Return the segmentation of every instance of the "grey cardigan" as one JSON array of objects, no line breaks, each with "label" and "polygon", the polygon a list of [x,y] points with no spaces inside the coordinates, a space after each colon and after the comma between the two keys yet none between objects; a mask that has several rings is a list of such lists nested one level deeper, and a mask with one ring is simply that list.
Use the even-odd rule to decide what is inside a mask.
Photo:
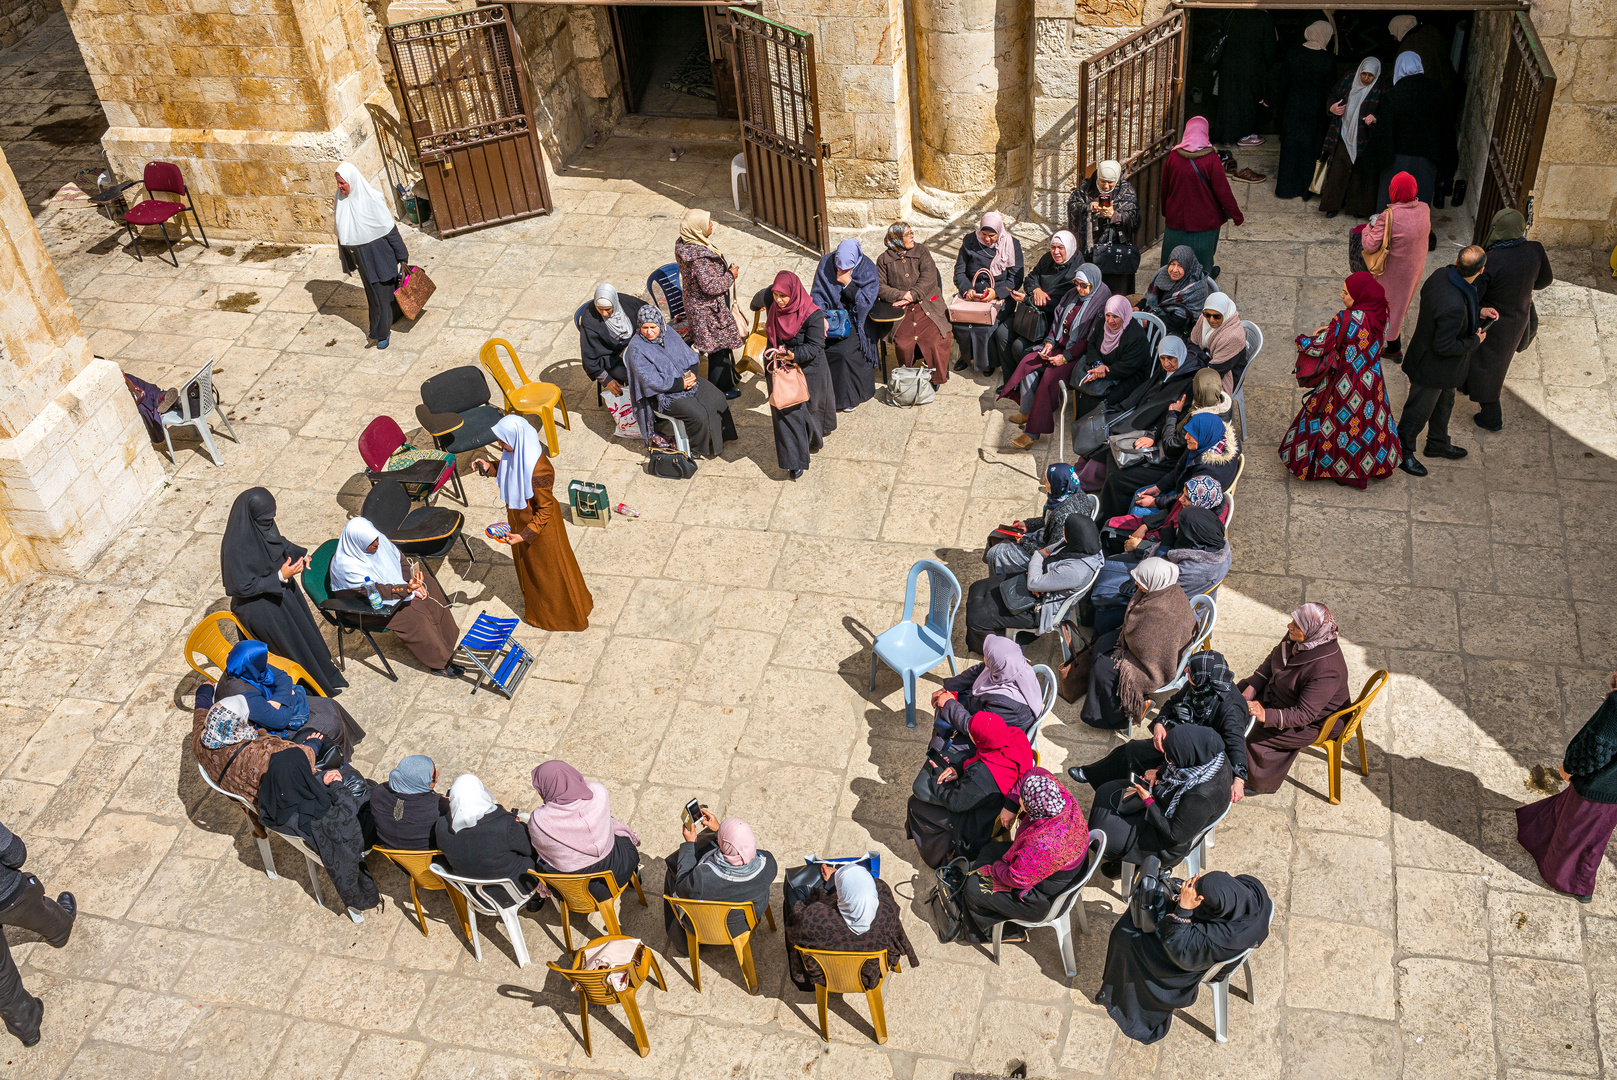
[{"label": "grey cardigan", "polygon": [[1028,590],[1038,595],[1039,635],[1047,634],[1055,629],[1058,612],[1063,602],[1075,592],[1091,587],[1104,561],[1104,554],[1098,554],[1074,558],[1057,556],[1046,566],[1044,553],[1040,549],[1032,554],[1027,573]]}]

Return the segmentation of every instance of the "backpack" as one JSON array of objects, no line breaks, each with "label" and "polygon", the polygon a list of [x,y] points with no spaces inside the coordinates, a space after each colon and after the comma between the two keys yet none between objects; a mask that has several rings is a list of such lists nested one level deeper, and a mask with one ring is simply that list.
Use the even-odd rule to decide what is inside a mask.
[{"label": "backpack", "polygon": [[935,870],[936,884],[933,900],[939,915],[937,930],[940,943],[953,942],[961,937],[965,929],[966,921],[963,893],[969,873],[969,867],[965,858],[958,858]]}]

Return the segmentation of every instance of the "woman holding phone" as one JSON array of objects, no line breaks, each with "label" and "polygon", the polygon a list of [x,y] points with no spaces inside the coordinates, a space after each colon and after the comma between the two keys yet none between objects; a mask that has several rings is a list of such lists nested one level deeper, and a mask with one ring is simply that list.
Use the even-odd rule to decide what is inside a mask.
[{"label": "woman holding phone", "polygon": [[[681,845],[665,861],[664,895],[688,899],[753,905],[753,920],[750,926],[743,910],[735,909],[727,915],[730,934],[738,936],[755,927],[764,925],[777,869],[776,859],[769,851],[759,849],[751,826],[739,817],[720,820],[693,799],[686,809]],[[677,955],[686,954],[688,926],[679,912],[665,898],[663,912],[669,947]]]}]

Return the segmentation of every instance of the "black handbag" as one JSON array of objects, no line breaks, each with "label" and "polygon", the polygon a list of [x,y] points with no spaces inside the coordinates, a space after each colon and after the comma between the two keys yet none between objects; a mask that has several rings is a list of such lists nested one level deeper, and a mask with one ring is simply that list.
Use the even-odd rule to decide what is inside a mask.
[{"label": "black handbag", "polygon": [[1161,920],[1177,906],[1178,896],[1183,886],[1183,880],[1169,876],[1171,868],[1162,868],[1158,857],[1153,855],[1146,858],[1136,875],[1129,903],[1129,912],[1136,929],[1145,934],[1154,933]]},{"label": "black handbag", "polygon": [[1525,351],[1533,342],[1539,329],[1539,320],[1535,304],[1530,302],[1527,328],[1516,349],[1517,354]]},{"label": "black handbag", "polygon": [[1103,274],[1116,276],[1133,275],[1137,272],[1141,257],[1139,249],[1131,242],[1118,236],[1118,229],[1107,228],[1103,242],[1097,244],[1091,254],[1090,260]]},{"label": "black handbag", "polygon": [[1026,574],[1017,574],[1003,579],[997,587],[1001,601],[1010,612],[1019,613],[1030,610],[1038,605],[1038,599],[1028,590]]},{"label": "black handbag", "polygon": [[965,915],[963,893],[970,869],[965,859],[961,858],[935,868],[936,885],[933,900],[937,907],[939,916],[937,931],[940,943],[953,942],[961,936],[965,928]]},{"label": "black handbag", "polygon": [[650,456],[649,469],[652,474],[662,478],[677,479],[688,479],[694,476],[697,470],[696,462],[687,454],[677,450],[668,450],[652,449]]},{"label": "black handbag", "polygon": [[1016,309],[1010,321],[1012,335],[1028,342],[1038,342],[1043,340],[1049,329],[1048,318],[1029,298],[1017,303]]},{"label": "black handbag", "polygon": [[1087,457],[1108,443],[1108,434],[1103,407],[1098,407],[1085,414],[1078,422],[1073,431],[1073,454],[1079,458]]}]

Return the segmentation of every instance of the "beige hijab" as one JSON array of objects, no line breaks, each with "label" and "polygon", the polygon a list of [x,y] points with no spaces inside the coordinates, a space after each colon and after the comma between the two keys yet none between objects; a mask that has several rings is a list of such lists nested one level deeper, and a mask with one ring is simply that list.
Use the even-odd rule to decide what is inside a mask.
[{"label": "beige hijab", "polygon": [[708,248],[716,257],[721,255],[708,233],[712,225],[711,217],[708,211],[698,208],[690,208],[681,220],[680,241]]},{"label": "beige hijab", "polygon": [[1224,363],[1240,353],[1247,345],[1244,328],[1233,300],[1221,292],[1210,293],[1203,305],[1203,310],[1212,309],[1220,312],[1224,317],[1220,326],[1216,329],[1212,328],[1203,317],[1199,317],[1192,331],[1192,340],[1198,343],[1210,354],[1212,363]]}]

